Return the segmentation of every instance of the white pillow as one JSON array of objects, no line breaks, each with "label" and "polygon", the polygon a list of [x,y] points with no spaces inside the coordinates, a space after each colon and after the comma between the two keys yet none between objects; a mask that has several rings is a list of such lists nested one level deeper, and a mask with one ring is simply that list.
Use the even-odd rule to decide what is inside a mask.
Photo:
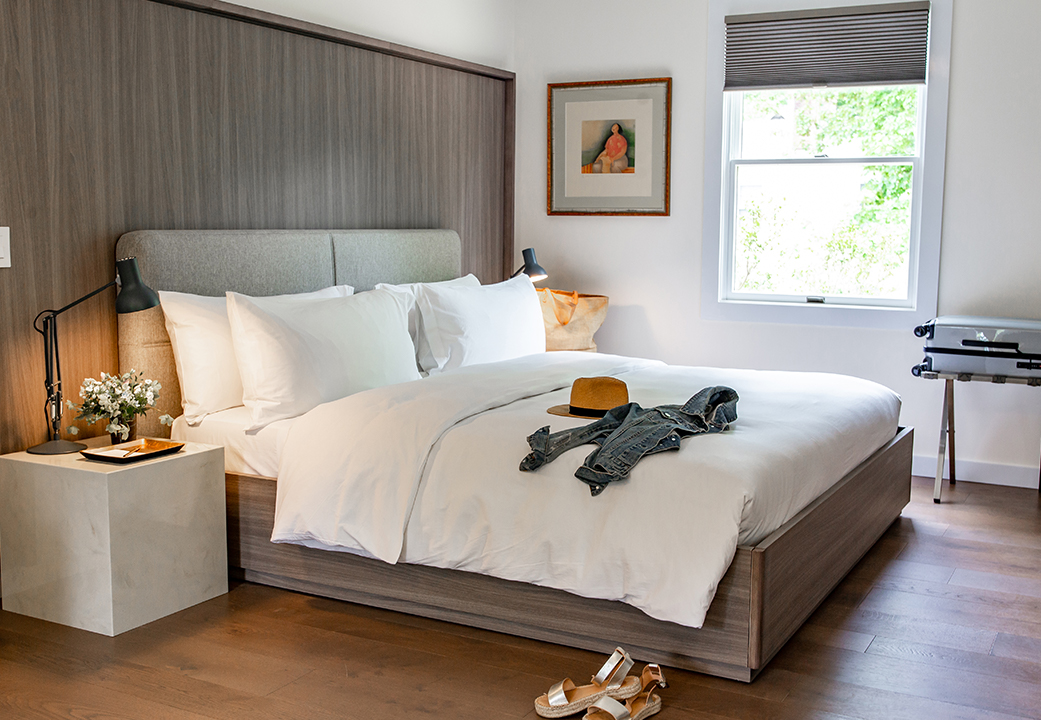
[{"label": "white pillow", "polygon": [[529,277],[523,274],[502,283],[476,287],[446,287],[430,285],[420,287],[417,300],[434,364],[423,369],[432,374],[469,365],[504,360],[545,351],[545,329],[537,293]]},{"label": "white pillow", "polygon": [[[165,325],[171,341],[181,393],[183,416],[190,426],[198,424],[207,414],[242,405],[243,390],[234,350],[225,296],[211,297],[160,290],[159,295],[165,318]],[[315,299],[350,296],[353,292],[352,286],[340,285],[309,293],[274,296],[268,299],[286,303],[307,302]]]},{"label": "white pillow", "polygon": [[257,430],[274,421],[301,415],[320,404],[375,387],[418,379],[413,346],[408,332],[406,303],[401,294],[385,290],[375,290],[352,296],[291,305],[268,302],[267,298],[252,298],[228,292],[228,310],[236,356],[243,386],[243,402],[251,412],[251,430]]},{"label": "white pillow", "polygon": [[426,368],[436,366],[423,325],[422,318],[417,306],[417,299],[420,288],[428,286],[449,287],[480,287],[480,281],[472,273],[462,277],[450,280],[431,283],[415,283],[395,285],[382,283],[375,285],[376,289],[386,289],[403,294],[407,300],[409,309],[408,314],[409,333],[415,346],[418,367],[425,372]]}]

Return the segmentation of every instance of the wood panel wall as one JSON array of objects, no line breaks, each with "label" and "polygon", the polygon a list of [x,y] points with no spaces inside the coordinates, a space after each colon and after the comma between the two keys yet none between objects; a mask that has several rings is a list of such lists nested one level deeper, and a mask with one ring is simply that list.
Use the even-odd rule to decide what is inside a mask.
[{"label": "wood panel wall", "polygon": [[[514,90],[512,74],[210,0],[0,0],[0,226],[11,227],[13,268],[0,270],[0,452],[13,452],[46,440],[42,343],[30,326],[38,311],[63,305],[112,280],[114,243],[127,230],[150,228],[452,228],[463,238],[464,268],[487,282],[501,280],[512,262]],[[114,292],[110,290],[59,317],[65,397],[75,398],[82,378],[117,371]]]}]

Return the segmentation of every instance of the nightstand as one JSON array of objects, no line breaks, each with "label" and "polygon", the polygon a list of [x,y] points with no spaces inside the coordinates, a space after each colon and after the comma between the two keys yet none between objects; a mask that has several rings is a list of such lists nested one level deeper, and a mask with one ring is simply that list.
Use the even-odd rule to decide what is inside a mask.
[{"label": "nightstand", "polygon": [[[227,592],[228,580],[223,447],[189,443],[176,454],[125,465],[88,460],[78,453],[63,455],[33,455],[23,452],[0,456],[0,545],[2,553],[3,610],[113,636]],[[107,437],[87,441],[92,446],[108,445]]]}]

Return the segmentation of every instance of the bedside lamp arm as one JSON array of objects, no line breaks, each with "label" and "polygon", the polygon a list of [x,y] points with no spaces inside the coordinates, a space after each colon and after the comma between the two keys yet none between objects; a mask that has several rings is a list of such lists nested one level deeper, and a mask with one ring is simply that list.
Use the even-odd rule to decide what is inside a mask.
[{"label": "bedside lamp arm", "polygon": [[47,309],[38,314],[33,322],[33,328],[43,336],[45,361],[45,380],[47,395],[45,407],[50,427],[51,440],[30,448],[26,451],[33,454],[63,454],[83,449],[85,445],[62,440],[60,436],[63,398],[56,323],[57,316],[113,286],[121,286],[116,299],[116,313],[136,312],[157,306],[161,303],[158,294],[142,282],[136,258],[128,257],[116,261],[117,274],[114,280],[57,310]]},{"label": "bedside lamp arm", "polygon": [[113,281],[72,302],[57,310],[45,310],[38,314],[33,322],[33,328],[43,336],[45,363],[45,384],[47,392],[47,399],[45,403],[46,413],[50,426],[51,440],[60,440],[63,399],[56,318],[60,314],[91,298],[117,284],[117,280]]}]

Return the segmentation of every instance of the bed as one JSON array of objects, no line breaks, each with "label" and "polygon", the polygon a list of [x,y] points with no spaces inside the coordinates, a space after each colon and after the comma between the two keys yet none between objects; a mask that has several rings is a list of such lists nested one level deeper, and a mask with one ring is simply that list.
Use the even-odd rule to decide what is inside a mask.
[{"label": "bed", "polygon": [[[626,603],[580,596],[563,590],[456,569],[403,563],[392,564],[361,555],[271,542],[278,486],[274,478],[246,472],[227,473],[229,563],[234,574],[246,580],[593,650],[609,650],[620,643],[641,659],[750,682],[898,515],[910,496],[911,428],[899,428],[852,469],[828,481],[826,490],[773,531],[737,548],[699,628],[656,618]],[[341,283],[365,291],[379,282],[436,282],[459,276],[461,263],[458,237],[450,231],[140,231],[122,236],[116,249],[119,256],[135,255],[149,284],[158,290],[217,296],[227,290],[258,296],[310,291]],[[180,394],[161,308],[119,317],[120,365],[159,379],[165,385],[159,413],[180,414]],[[143,435],[158,435],[163,431],[150,416],[138,428]],[[529,406],[526,423],[536,418]]]}]

